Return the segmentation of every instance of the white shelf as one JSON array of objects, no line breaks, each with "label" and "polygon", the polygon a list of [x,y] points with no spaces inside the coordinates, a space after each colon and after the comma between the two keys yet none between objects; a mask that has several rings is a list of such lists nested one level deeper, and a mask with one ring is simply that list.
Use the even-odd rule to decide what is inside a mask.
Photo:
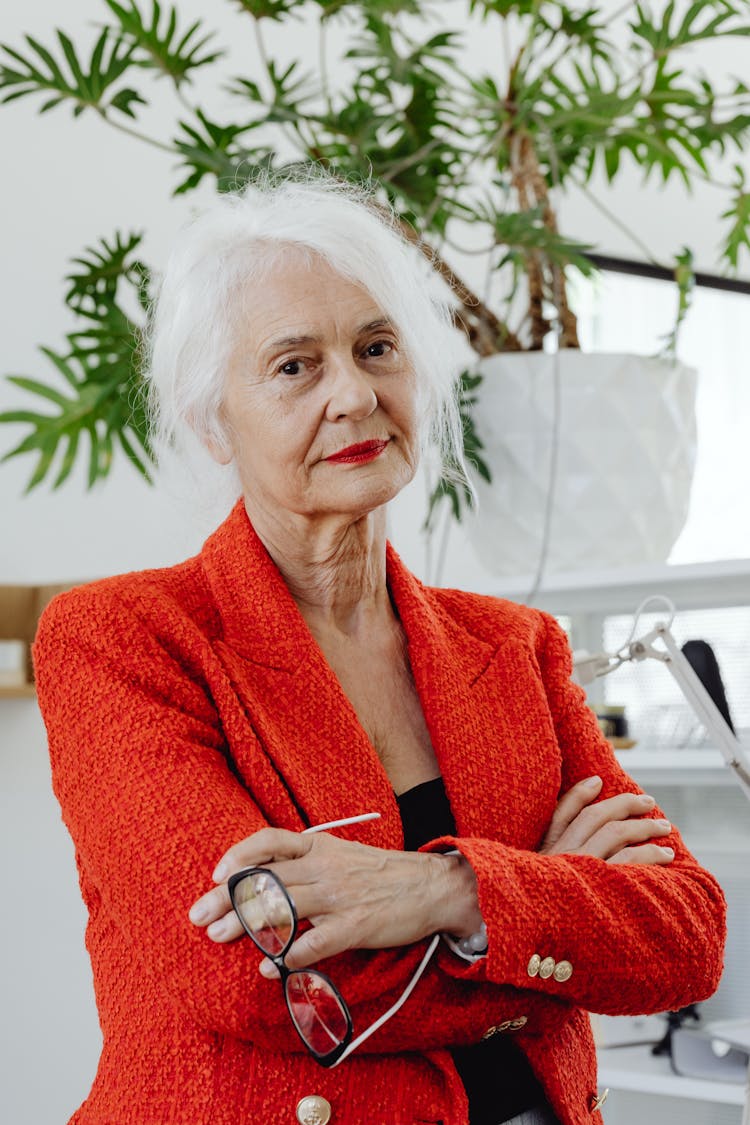
[{"label": "white shelf", "polygon": [[719,752],[713,748],[699,749],[669,749],[643,746],[615,752],[618,760],[629,775],[640,784],[646,787],[653,785],[716,786],[733,786],[737,784],[730,770]]},{"label": "white shelf", "polygon": [[[632,612],[647,595],[660,593],[668,595],[679,609],[747,605],[750,601],[750,558],[681,565],[652,565],[608,571],[584,571],[548,576],[532,601],[535,606],[557,614]],[[500,578],[483,592],[524,603],[533,584],[531,576]]]},{"label": "white shelf", "polygon": [[599,1063],[599,1086],[619,1090],[623,1090],[723,1104],[743,1106],[745,1098],[745,1084],[717,1082],[683,1077],[673,1073],[668,1058],[652,1056],[650,1046],[630,1046],[619,1048],[601,1048],[598,1053]]}]

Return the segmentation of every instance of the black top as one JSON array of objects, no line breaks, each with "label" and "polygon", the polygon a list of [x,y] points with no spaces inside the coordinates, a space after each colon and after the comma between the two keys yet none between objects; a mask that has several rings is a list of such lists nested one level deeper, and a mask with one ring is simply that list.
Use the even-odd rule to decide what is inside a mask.
[{"label": "black top", "polygon": [[[453,1048],[451,1054],[468,1096],[470,1125],[498,1125],[529,1109],[546,1104],[543,1090],[535,1076],[526,1057],[517,1045],[505,1035],[499,1034],[471,1046]],[[444,835],[456,835],[456,826],[442,779],[438,778],[417,786],[397,796],[403,827],[406,850],[416,850],[426,842]]]}]

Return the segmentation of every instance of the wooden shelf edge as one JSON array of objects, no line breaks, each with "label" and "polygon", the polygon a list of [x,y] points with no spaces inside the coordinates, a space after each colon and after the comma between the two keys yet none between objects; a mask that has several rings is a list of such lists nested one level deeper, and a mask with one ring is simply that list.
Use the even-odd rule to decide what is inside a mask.
[{"label": "wooden shelf edge", "polygon": [[22,684],[16,685],[0,684],[0,699],[19,698],[36,698],[36,693],[34,684]]}]

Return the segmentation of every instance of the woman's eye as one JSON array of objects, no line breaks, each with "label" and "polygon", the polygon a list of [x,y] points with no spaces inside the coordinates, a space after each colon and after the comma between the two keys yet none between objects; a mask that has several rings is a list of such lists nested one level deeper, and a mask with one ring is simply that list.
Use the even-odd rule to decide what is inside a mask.
[{"label": "woman's eye", "polygon": [[295,359],[286,362],[280,366],[278,370],[282,374],[290,376],[296,376],[303,374],[306,366],[304,361]]},{"label": "woman's eye", "polygon": [[369,357],[378,358],[386,355],[394,350],[394,346],[389,341],[381,340],[382,341],[377,341],[367,346],[364,353]]}]

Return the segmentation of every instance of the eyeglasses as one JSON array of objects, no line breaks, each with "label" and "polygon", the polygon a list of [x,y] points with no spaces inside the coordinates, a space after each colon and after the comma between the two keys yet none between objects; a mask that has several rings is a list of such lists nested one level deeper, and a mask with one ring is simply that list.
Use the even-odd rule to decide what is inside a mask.
[{"label": "eyeglasses", "polygon": [[[315,969],[289,969],[284,960],[297,935],[298,921],[293,901],[281,880],[264,867],[242,869],[229,878],[228,889],[232,905],[246,933],[258,948],[278,968],[289,1015],[300,1039],[316,1061],[327,1068],[337,1065],[388,1020],[405,1003],[430,961],[439,941],[439,934],[432,938],[425,954],[405,990],[393,1006],[354,1040],[352,1018],[342,995],[328,976]],[[375,818],[377,813],[336,821],[306,829],[306,834]]]}]

